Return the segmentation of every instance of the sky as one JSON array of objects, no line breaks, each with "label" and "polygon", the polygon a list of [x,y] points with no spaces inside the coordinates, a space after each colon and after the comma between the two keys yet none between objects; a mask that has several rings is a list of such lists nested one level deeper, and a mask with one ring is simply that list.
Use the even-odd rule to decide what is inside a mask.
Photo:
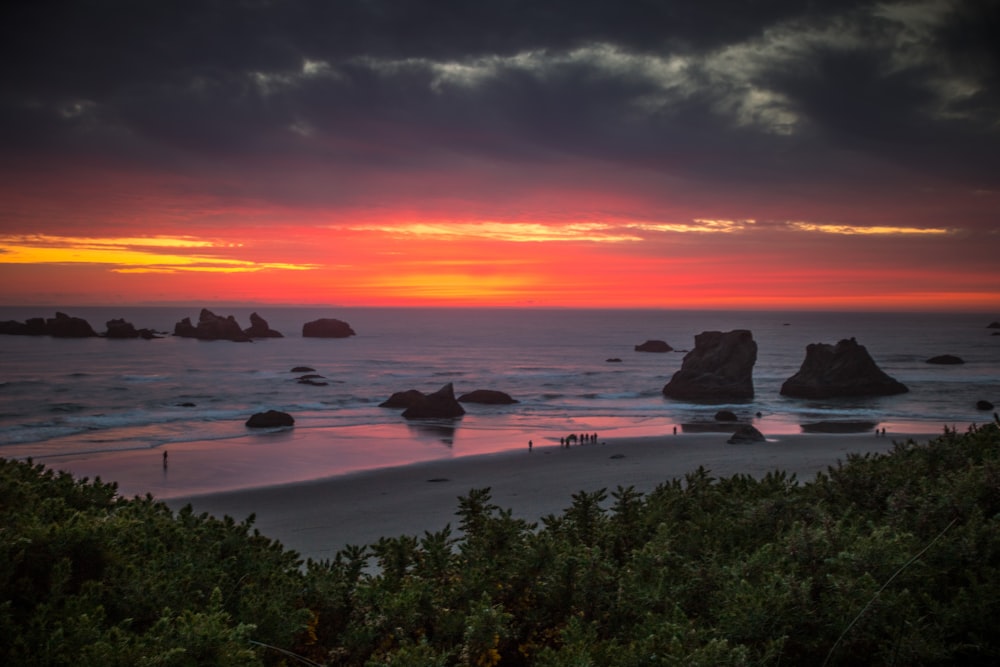
[{"label": "sky", "polygon": [[174,0],[35,0],[3,3],[0,26],[0,305],[280,304],[985,311],[1000,312],[1000,1],[661,0]]}]

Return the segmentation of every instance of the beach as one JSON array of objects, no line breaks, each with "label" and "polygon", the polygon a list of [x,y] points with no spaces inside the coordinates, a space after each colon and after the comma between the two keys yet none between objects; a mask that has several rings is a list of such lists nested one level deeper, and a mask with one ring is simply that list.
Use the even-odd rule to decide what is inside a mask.
[{"label": "beach", "polygon": [[780,469],[805,482],[854,454],[889,452],[897,441],[927,442],[941,433],[924,433],[854,434],[797,434],[769,437],[767,441],[748,445],[727,445],[728,433],[702,433],[611,439],[565,448],[549,445],[508,452],[435,460],[348,474],[312,481],[168,499],[166,503],[176,511],[190,503],[195,512],[242,520],[255,514],[255,528],[306,558],[321,560],[331,558],[344,546],[372,544],[382,537],[416,535],[457,526],[458,499],[472,489],[490,487],[494,504],[531,523],[570,506],[573,492],[607,489],[609,493],[620,486],[648,493],[658,485],[705,467],[716,478],[742,474],[759,477]]}]

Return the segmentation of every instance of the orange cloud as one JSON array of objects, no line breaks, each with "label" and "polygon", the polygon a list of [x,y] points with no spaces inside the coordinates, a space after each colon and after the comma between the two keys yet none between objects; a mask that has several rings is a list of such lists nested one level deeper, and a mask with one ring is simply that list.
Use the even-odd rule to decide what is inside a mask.
[{"label": "orange cloud", "polygon": [[941,236],[955,233],[955,230],[944,228],[924,228],[905,226],[881,225],[863,226],[840,224],[831,224],[800,222],[788,222],[789,227],[793,230],[807,232],[816,232],[824,234],[853,235],[877,235],[881,236],[890,235]]},{"label": "orange cloud", "polygon": [[147,223],[160,233],[149,235],[0,234],[0,303],[99,303],[113,295],[120,302],[233,300],[266,303],[366,305],[533,306],[680,308],[776,308],[985,309],[1000,305],[1000,287],[982,269],[983,260],[968,252],[957,267],[941,245],[963,237],[943,227],[927,228],[886,224],[869,227],[823,222],[786,222],[717,216],[638,219],[622,213],[550,217],[522,212],[517,220],[487,220],[423,211],[293,211],[270,208],[228,210],[221,206],[214,210],[211,224],[179,226],[173,215]]},{"label": "orange cloud", "polygon": [[[17,264],[71,264],[75,263],[108,265],[112,271],[123,273],[137,273],[144,272],[167,273],[179,271],[210,272],[237,272],[258,271],[266,269],[301,270],[314,269],[315,265],[266,262],[226,258],[204,252],[216,248],[228,249],[239,248],[242,244],[230,244],[187,237],[170,237],[166,236],[109,238],[65,237],[50,235],[10,236],[0,236],[0,263]],[[183,250],[195,248],[198,252],[187,255],[163,252],[159,249]]]}]

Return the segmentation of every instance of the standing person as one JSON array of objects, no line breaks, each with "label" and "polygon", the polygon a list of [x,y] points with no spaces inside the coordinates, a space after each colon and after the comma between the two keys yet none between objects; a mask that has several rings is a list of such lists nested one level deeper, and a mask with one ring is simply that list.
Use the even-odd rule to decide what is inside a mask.
[{"label": "standing person", "polygon": [[162,456],[162,465],[165,470],[168,466],[168,453],[165,449]]},{"label": "standing person", "polygon": [[528,446],[529,452],[531,452],[533,448],[533,441],[531,440],[529,440]]}]

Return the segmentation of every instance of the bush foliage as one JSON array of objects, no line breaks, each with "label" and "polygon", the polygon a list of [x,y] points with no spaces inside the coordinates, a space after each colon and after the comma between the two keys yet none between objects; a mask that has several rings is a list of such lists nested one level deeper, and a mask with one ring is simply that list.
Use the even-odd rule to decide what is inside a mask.
[{"label": "bush foliage", "polygon": [[331,561],[306,561],[253,529],[253,516],[242,522],[171,510],[151,497],[121,499],[114,484],[76,479],[28,462],[0,461],[0,663],[10,665],[288,665],[292,664],[444,666],[534,665],[548,667],[664,665],[992,665],[1000,663],[995,623],[1000,612],[1000,424],[994,423],[959,434],[952,430],[928,443],[897,443],[890,454],[854,456],[804,485],[785,473],[716,479],[702,468],[643,495],[630,488],[578,492],[563,512],[531,525],[491,502],[490,489],[474,489],[458,500],[456,530],[384,538],[372,545],[346,547]]}]

